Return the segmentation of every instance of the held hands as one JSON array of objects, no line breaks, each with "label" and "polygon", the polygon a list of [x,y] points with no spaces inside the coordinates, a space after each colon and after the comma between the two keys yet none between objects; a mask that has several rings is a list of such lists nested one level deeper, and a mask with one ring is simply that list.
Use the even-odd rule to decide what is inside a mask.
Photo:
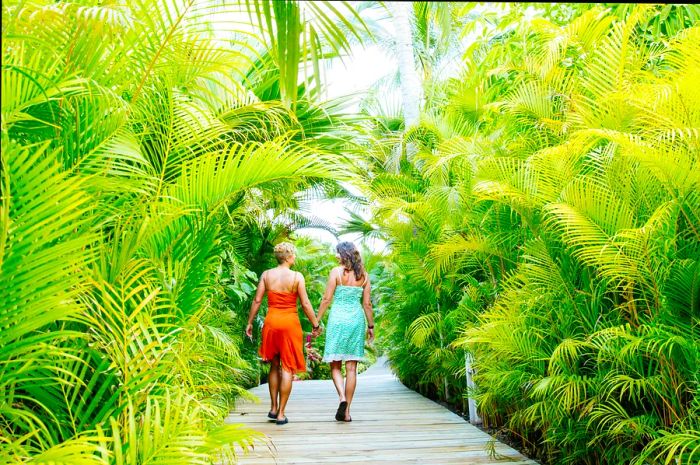
[{"label": "held hands", "polygon": [[313,327],[311,335],[314,338],[318,337],[321,333],[322,331],[320,324],[317,326]]}]

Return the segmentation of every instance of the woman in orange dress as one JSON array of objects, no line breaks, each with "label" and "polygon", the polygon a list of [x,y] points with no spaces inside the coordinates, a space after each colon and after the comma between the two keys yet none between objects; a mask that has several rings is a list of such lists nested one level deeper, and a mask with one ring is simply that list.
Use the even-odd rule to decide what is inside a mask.
[{"label": "woman in orange dress", "polygon": [[246,335],[252,339],[252,323],[259,310],[263,296],[267,291],[268,303],[268,312],[263,324],[261,345],[259,351],[262,360],[271,364],[268,382],[271,404],[268,419],[276,421],[276,425],[285,425],[288,421],[284,411],[291,392],[294,373],[305,372],[306,368],[302,345],[303,334],[297,310],[297,299],[299,299],[305,314],[313,326],[315,334],[318,330],[319,326],[305,288],[305,281],[303,275],[290,269],[295,261],[295,250],[292,244],[284,242],[275,246],[274,251],[279,266],[263,272],[250,310],[246,331]]}]

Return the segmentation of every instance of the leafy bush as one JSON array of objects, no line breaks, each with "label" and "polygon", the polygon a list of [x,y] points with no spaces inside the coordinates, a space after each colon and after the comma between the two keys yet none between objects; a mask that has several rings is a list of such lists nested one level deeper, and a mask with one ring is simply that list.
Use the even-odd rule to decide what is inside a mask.
[{"label": "leafy bush", "polygon": [[[348,133],[335,105],[317,106],[313,92],[293,79],[264,79],[279,90],[277,99],[268,102],[258,80],[246,78],[260,56],[285,56],[285,45],[267,51],[261,24],[227,31],[227,40],[215,37],[216,18],[256,8],[252,2],[225,5],[206,1],[63,2],[41,1],[2,3],[2,111],[0,182],[0,463],[134,464],[148,461],[162,463],[229,463],[260,434],[222,422],[244,390],[256,381],[257,371],[242,341],[241,314],[252,288],[249,251],[265,238],[248,232],[263,230],[267,213],[276,218],[298,209],[298,198],[289,194],[309,189],[330,190],[345,176],[346,157],[325,152],[322,145],[342,144]],[[340,53],[348,35],[338,38],[336,21],[349,7],[323,12],[316,7],[299,17],[299,2],[288,2],[273,20],[308,35],[310,13],[327,22],[319,37]],[[319,43],[306,41],[303,50],[292,39],[285,43],[299,59],[320,56]],[[284,61],[285,70],[297,70],[300,62]],[[273,59],[267,68],[279,70],[280,62]],[[292,103],[304,110],[295,115]]]},{"label": "leafy bush", "polygon": [[[700,460],[698,417],[700,349],[700,183],[699,146],[700,102],[696,72],[700,59],[700,28],[687,18],[697,18],[697,7],[642,7],[611,12],[598,7],[579,9],[572,19],[560,25],[543,19],[513,18],[508,31],[497,31],[470,49],[460,77],[428,83],[440,100],[427,103],[420,125],[403,134],[378,123],[370,151],[371,171],[366,180],[374,202],[374,220],[392,247],[382,300],[383,312],[379,327],[393,367],[404,382],[435,398],[458,404],[466,396],[463,370],[466,350],[476,359],[476,397],[485,425],[502,427],[549,464],[692,464]],[[664,29],[659,9],[676,16]],[[405,141],[412,143],[414,152],[402,148]]]}]

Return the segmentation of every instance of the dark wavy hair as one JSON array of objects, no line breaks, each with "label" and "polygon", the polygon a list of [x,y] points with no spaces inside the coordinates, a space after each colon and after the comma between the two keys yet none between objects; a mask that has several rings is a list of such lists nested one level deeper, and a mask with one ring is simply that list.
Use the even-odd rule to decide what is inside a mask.
[{"label": "dark wavy hair", "polygon": [[342,242],[337,245],[336,250],[340,257],[341,264],[347,269],[352,269],[355,274],[356,280],[360,280],[365,274],[364,266],[359,252],[352,242]]}]

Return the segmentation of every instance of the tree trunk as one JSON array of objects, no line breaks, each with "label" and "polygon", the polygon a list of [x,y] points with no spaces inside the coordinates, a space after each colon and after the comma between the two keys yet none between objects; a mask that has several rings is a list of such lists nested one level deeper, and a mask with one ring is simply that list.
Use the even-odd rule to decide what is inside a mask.
[{"label": "tree trunk", "polygon": [[403,113],[406,128],[417,124],[419,120],[422,97],[421,81],[417,72],[413,49],[413,43],[410,20],[413,7],[412,2],[386,2],[393,17],[397,47],[397,59],[399,68],[401,88]]}]

